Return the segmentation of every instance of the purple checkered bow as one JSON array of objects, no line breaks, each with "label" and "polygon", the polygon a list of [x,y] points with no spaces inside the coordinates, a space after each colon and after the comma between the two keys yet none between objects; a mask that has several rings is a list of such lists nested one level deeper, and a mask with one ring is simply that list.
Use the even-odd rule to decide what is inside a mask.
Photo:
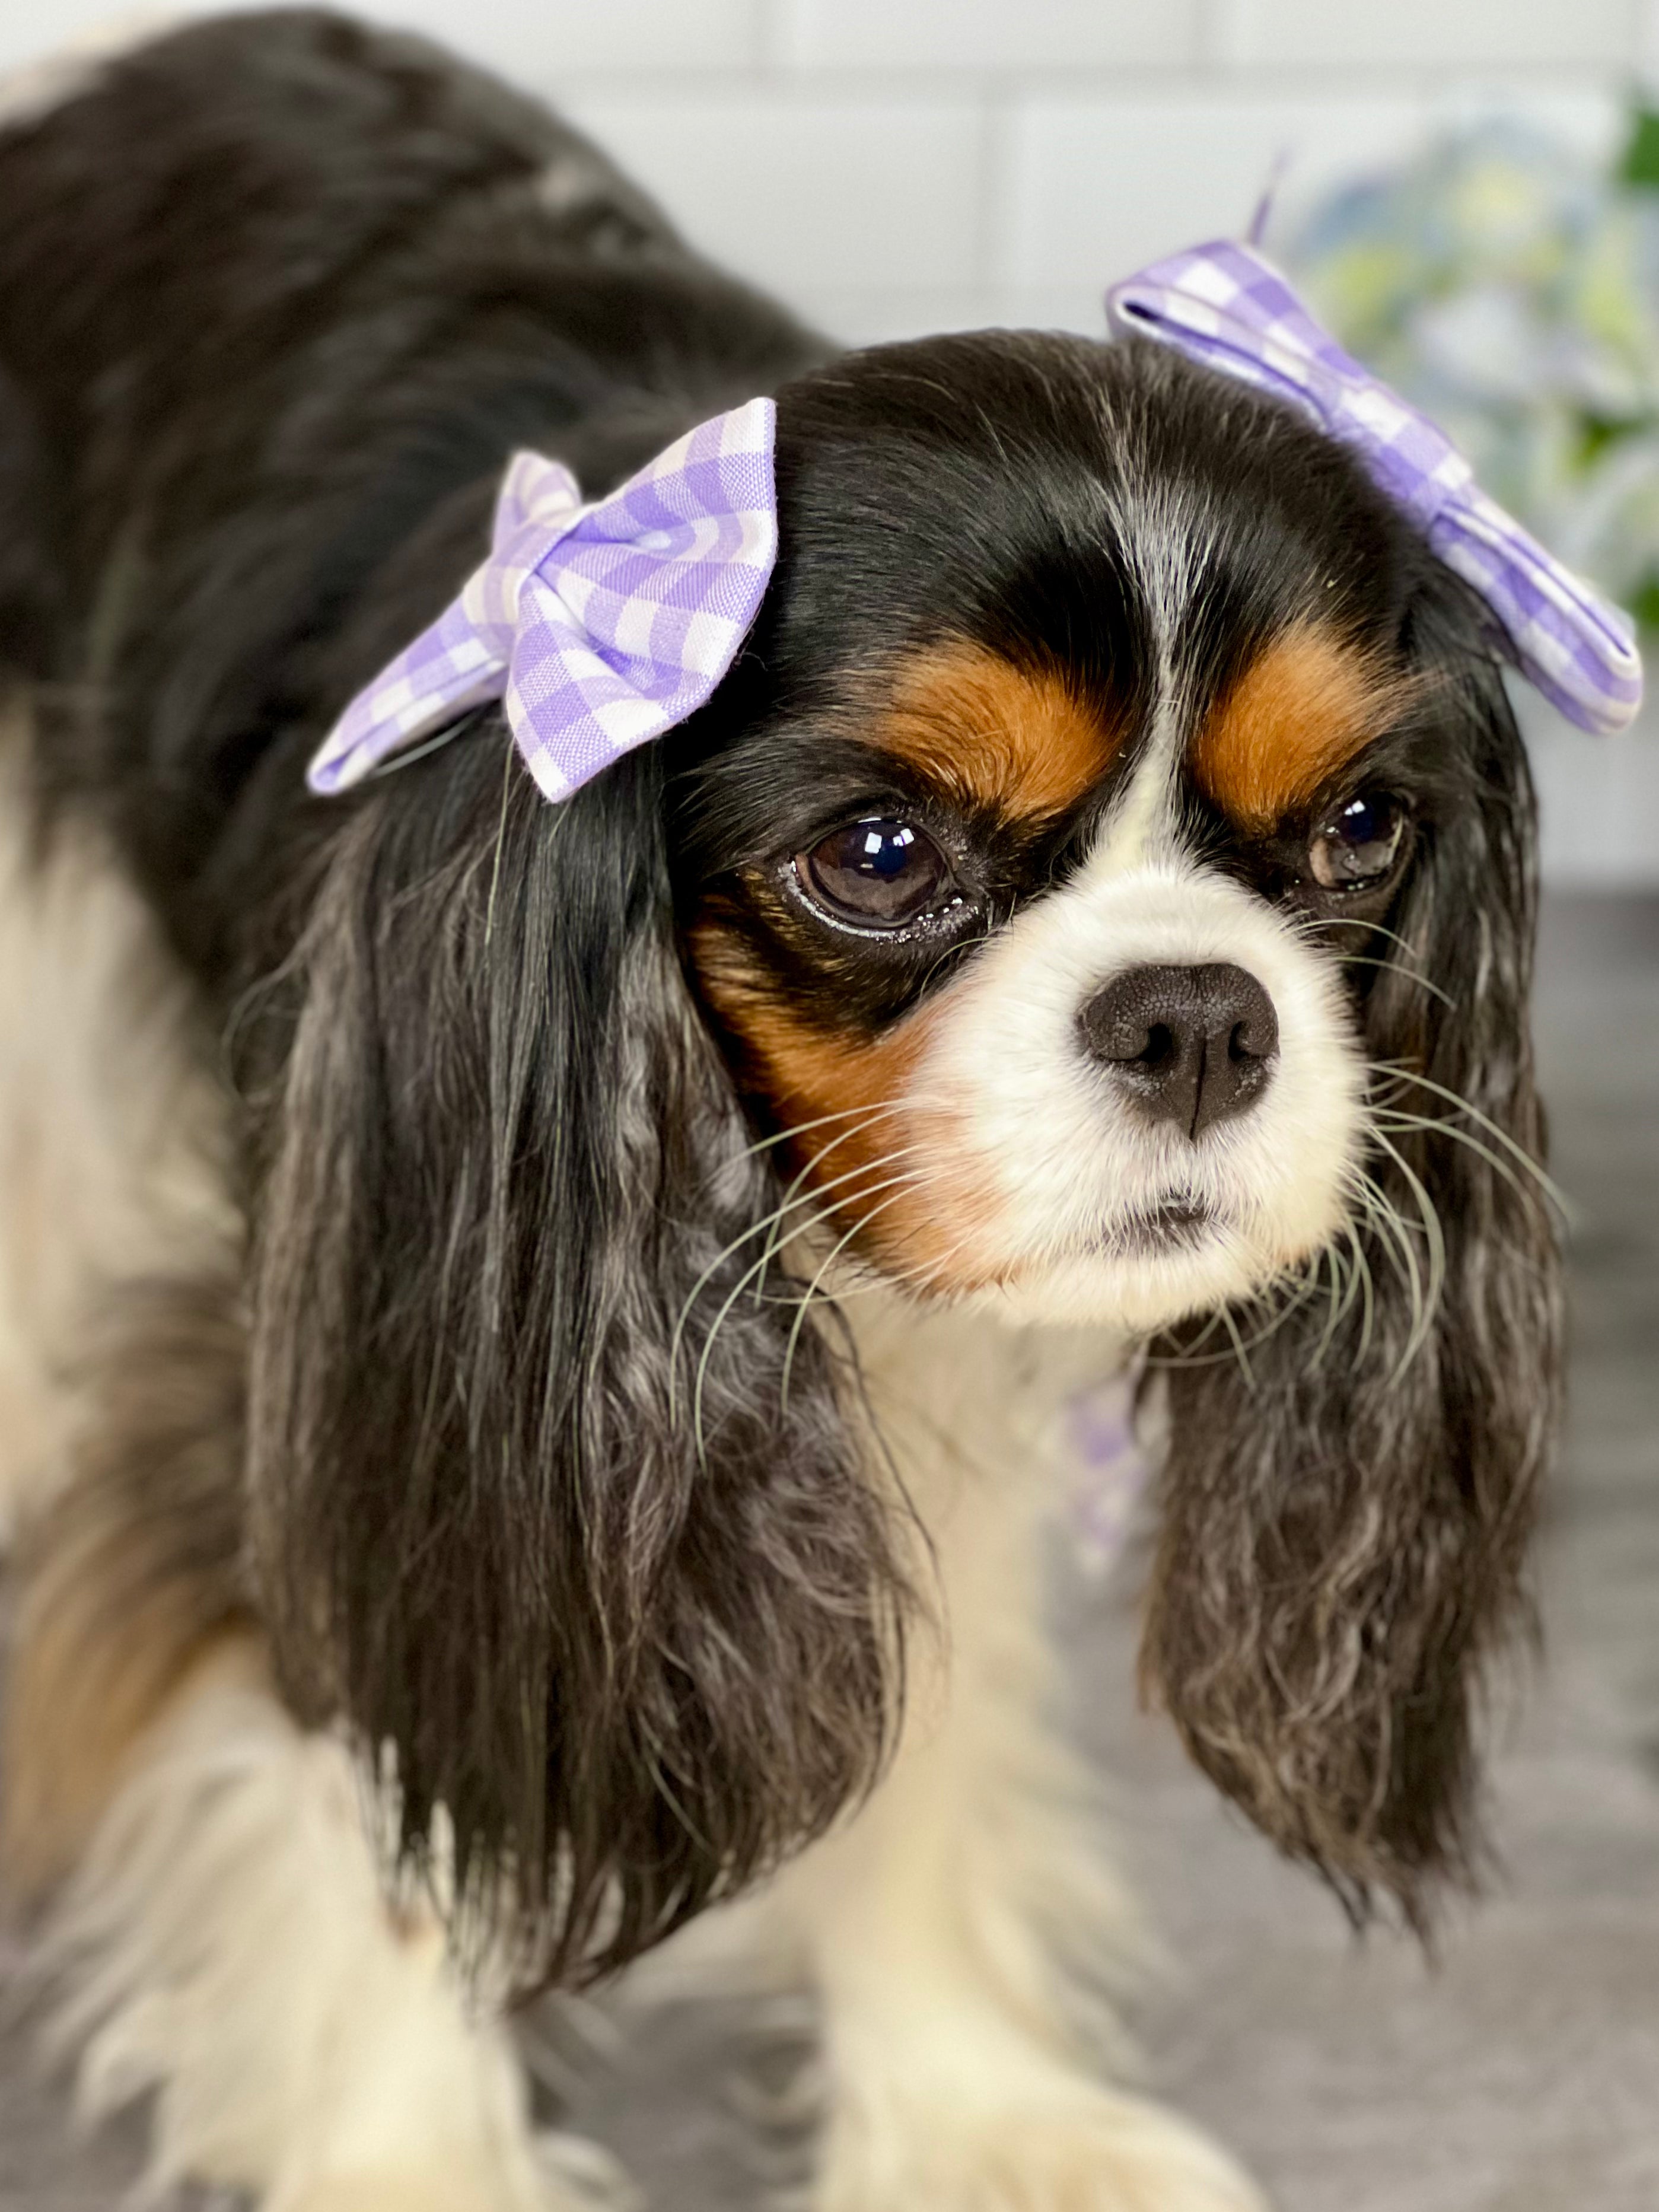
[{"label": "purple checkered bow", "polygon": [[1587,730],[1607,733],[1626,726],[1641,702],[1643,671],[1627,618],[1556,562],[1474,483],[1471,466],[1439,429],[1356,362],[1313,319],[1282,276],[1251,247],[1221,240],[1162,260],[1108,291],[1107,316],[1115,334],[1144,336],[1294,404],[1330,435],[1356,449],[1371,477],[1420,526],[1436,555],[1479,592],[1499,623],[1522,672],[1569,719]]},{"label": "purple checkered bow", "polygon": [[307,781],[317,793],[335,793],[483,702],[501,698],[513,736],[538,786],[551,799],[562,799],[622,755],[684,720],[714,692],[756,617],[777,556],[774,458],[775,407],[759,398],[692,429],[605,501],[585,507],[570,471],[544,455],[522,451],[511,462],[495,509],[490,554],[449,608],[350,703],[311,763]]}]

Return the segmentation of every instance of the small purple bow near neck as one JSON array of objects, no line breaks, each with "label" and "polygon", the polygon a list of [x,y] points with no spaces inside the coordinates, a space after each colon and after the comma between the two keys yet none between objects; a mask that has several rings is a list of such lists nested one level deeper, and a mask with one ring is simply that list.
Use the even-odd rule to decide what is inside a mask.
[{"label": "small purple bow near neck", "polygon": [[1113,287],[1107,295],[1108,317],[1115,334],[1143,336],[1294,404],[1330,436],[1353,448],[1373,480],[1419,525],[1437,556],[1473,586],[1495,615],[1522,672],[1569,719],[1586,730],[1608,733],[1628,725],[1641,702],[1643,669],[1627,618],[1564,568],[1474,483],[1471,466],[1438,428],[1360,366],[1315,321],[1282,276],[1250,247],[1222,240],[1174,256]]},{"label": "small purple bow near neck", "polygon": [[684,720],[714,692],[755,620],[777,556],[777,526],[773,462],[776,410],[769,399],[758,398],[692,429],[605,501],[585,507],[570,471],[539,453],[520,452],[511,463],[495,509],[490,554],[449,608],[352,702],[309,764],[312,789],[331,795],[483,702],[501,699],[514,741],[543,793],[558,800],[629,750]]}]

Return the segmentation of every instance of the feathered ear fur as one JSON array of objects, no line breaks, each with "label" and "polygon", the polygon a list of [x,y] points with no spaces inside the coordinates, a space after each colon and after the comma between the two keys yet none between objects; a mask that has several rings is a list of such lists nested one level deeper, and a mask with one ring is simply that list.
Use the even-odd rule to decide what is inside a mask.
[{"label": "feathered ear fur", "polygon": [[[1415,644],[1425,664],[1440,672],[1444,783],[1363,1004],[1376,1133],[1365,1165],[1379,1204],[1358,1226],[1358,1252],[1339,1249],[1311,1295],[1243,1357],[1215,1356],[1214,1333],[1193,1363],[1170,1371],[1166,1500],[1142,1661],[1194,1757],[1288,1855],[1310,1862],[1332,1882],[1356,1918],[1390,1893],[1419,1929],[1426,1925],[1430,1877],[1467,1881],[1476,1869],[1472,1707],[1480,1661],[1528,1615],[1523,1566],[1558,1410],[1561,1310],[1557,1246],[1538,1182],[1541,1115],[1534,1089],[1528,1006],[1535,915],[1534,805],[1521,744],[1495,670],[1480,657],[1462,607],[1436,592],[1417,611]],[[1194,1359],[1192,1330],[1167,1348]]]},{"label": "feathered ear fur", "polygon": [[520,1973],[564,1978],[617,1965],[826,1824],[878,1771],[896,1703],[901,1587],[884,1504],[868,1486],[836,1356],[810,1328],[783,1382],[793,1309],[737,1291],[778,1191],[686,992],[672,929],[659,747],[641,749],[558,807],[539,799],[493,717],[435,759],[372,785],[334,839],[318,901],[286,978],[292,1038],[270,1091],[256,1276],[251,1438],[254,1562],[283,1680],[307,1715],[343,1715],[377,1758],[394,1748],[404,1856],[420,1861],[439,1819],[453,1827],[459,1898],[510,1930]]}]

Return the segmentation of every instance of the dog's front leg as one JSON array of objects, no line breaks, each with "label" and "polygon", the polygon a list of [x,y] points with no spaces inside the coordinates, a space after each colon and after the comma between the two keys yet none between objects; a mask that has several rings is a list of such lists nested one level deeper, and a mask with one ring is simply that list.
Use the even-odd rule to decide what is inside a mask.
[{"label": "dog's front leg", "polygon": [[343,1741],[301,1728],[272,1693],[258,1626],[235,1615],[238,1338],[231,1296],[175,1291],[105,1376],[103,1419],[84,1422],[74,1477],[25,1536],[5,1696],[4,1871],[25,1891],[47,1899],[40,1960],[56,1982],[62,2046],[78,2054],[81,2103],[91,2117],[149,2099],[151,2181],[230,2184],[270,2212],[573,2212],[578,2180],[535,2134],[507,2028],[470,2001],[449,1960],[442,1923],[422,1892],[389,1903],[366,1815],[369,1792]]},{"label": "dog's front leg", "polygon": [[270,2212],[572,2212],[579,2198],[561,2173],[555,2147],[532,2136],[515,2051],[504,2026],[470,2005],[448,1964],[442,1927],[422,1904],[388,1910],[363,1820],[363,1787],[343,1745],[298,1729],[266,1689],[256,1649],[228,1639],[199,1664],[127,1759],[121,1784],[90,1837],[47,1924],[45,1961],[58,1970],[64,2027],[80,2049],[81,2102],[92,2116],[151,2096],[151,2180],[231,2184]]},{"label": "dog's front leg", "polygon": [[822,2212],[1261,2212],[1261,2197],[1229,2160],[1174,2114],[1097,2078],[1067,1988],[1066,1954],[1084,1972],[1133,1947],[1133,1918],[1101,1860],[1085,1778],[1053,1731],[1037,1560],[1042,1476],[1030,1456],[1015,1478],[1006,1468],[923,1470],[913,1485],[936,1549],[946,1620],[940,1668],[919,1652],[914,1719],[893,1771],[854,1822],[787,1873],[774,1899],[810,1955],[824,2002],[830,2094],[817,2203]]}]

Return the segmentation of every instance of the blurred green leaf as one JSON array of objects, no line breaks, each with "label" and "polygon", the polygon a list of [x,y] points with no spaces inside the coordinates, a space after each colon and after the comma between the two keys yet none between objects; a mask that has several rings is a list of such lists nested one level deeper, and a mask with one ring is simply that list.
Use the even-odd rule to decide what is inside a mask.
[{"label": "blurred green leaf", "polygon": [[1626,183],[1643,188],[1659,189],[1659,112],[1644,106],[1638,108],[1632,114],[1630,136],[1617,173]]},{"label": "blurred green leaf", "polygon": [[1644,425],[1641,418],[1607,418],[1585,414],[1577,417],[1580,437],[1576,459],[1580,470],[1588,470],[1618,440],[1639,431]]}]

